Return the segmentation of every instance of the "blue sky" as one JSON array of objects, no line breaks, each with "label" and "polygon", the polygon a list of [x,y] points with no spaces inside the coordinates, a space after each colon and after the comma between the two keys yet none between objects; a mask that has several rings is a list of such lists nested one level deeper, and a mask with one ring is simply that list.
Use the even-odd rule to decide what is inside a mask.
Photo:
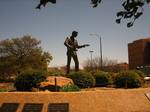
[{"label": "blue sky", "polygon": [[52,63],[51,61],[50,66],[62,66],[66,64],[66,49],[63,43],[66,37],[70,35],[73,30],[79,31],[78,40],[79,44],[89,43],[91,46],[78,51],[79,60],[82,67],[83,61],[90,57],[89,50],[94,50],[93,57],[99,56],[99,43],[98,38],[89,36],[90,33],[95,33],[100,35],[102,39],[103,57],[109,57],[107,58],[118,60],[118,62],[128,62],[128,53],[127,44],[132,41],[137,39],[150,37],[150,14],[149,12],[150,8],[147,4],[144,8],[144,15],[137,20],[132,28],[127,28],[125,20],[121,25],[115,24],[116,14],[117,11],[121,10],[121,0],[103,0],[102,4],[100,4],[98,8],[93,8],[90,4],[90,0],[57,0],[56,6],[50,3],[44,8],[40,10],[34,9],[39,2],[39,0],[0,0],[0,40],[8,38],[22,37],[24,35],[30,35],[42,41],[42,46],[44,50],[50,52],[53,57]]}]

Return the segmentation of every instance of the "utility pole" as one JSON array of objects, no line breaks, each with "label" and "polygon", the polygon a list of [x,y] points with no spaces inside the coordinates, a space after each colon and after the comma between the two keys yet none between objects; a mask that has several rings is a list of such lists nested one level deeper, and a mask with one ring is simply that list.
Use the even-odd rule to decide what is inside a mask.
[{"label": "utility pole", "polygon": [[91,50],[89,51],[91,60],[90,59],[91,68],[93,68],[93,62],[92,64],[93,59],[92,58],[92,53],[95,51]]},{"label": "utility pole", "polygon": [[101,70],[103,66],[103,62],[102,51],[102,40],[100,35],[93,33],[89,35],[92,36],[96,36],[99,40],[99,53],[100,59],[99,64],[100,62],[99,66],[100,64],[100,68]]}]

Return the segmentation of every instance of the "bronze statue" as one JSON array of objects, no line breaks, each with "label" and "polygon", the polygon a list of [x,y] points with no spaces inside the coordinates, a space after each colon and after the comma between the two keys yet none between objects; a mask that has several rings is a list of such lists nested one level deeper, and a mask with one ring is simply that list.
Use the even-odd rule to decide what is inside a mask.
[{"label": "bronze statue", "polygon": [[84,47],[89,46],[89,44],[79,45],[78,44],[77,40],[75,38],[77,37],[78,33],[77,31],[73,31],[71,36],[70,37],[70,38],[67,37],[64,43],[64,44],[67,48],[67,69],[66,73],[68,74],[70,71],[70,67],[71,59],[72,57],[75,63],[75,71],[79,71],[79,63],[77,55],[77,51],[79,48],[83,48]]}]

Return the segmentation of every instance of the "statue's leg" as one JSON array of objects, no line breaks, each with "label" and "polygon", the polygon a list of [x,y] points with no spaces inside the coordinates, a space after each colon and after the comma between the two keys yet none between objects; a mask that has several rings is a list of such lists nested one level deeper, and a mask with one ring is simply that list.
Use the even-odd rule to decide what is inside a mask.
[{"label": "statue's leg", "polygon": [[68,55],[67,53],[67,69],[66,73],[68,74],[70,71],[70,67],[71,59],[71,55]]},{"label": "statue's leg", "polygon": [[77,55],[73,55],[73,59],[75,63],[75,71],[79,71],[79,63]]}]

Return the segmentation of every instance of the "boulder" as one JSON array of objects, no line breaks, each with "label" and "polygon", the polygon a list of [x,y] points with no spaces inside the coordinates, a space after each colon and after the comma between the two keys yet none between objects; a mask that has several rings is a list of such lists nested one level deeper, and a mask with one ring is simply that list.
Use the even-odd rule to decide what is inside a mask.
[{"label": "boulder", "polygon": [[63,86],[66,85],[73,84],[73,83],[72,79],[60,76],[50,76],[48,77],[47,77],[46,81],[40,83],[40,88],[44,90],[49,89],[47,90],[54,91],[55,87],[55,82],[58,89]]}]

